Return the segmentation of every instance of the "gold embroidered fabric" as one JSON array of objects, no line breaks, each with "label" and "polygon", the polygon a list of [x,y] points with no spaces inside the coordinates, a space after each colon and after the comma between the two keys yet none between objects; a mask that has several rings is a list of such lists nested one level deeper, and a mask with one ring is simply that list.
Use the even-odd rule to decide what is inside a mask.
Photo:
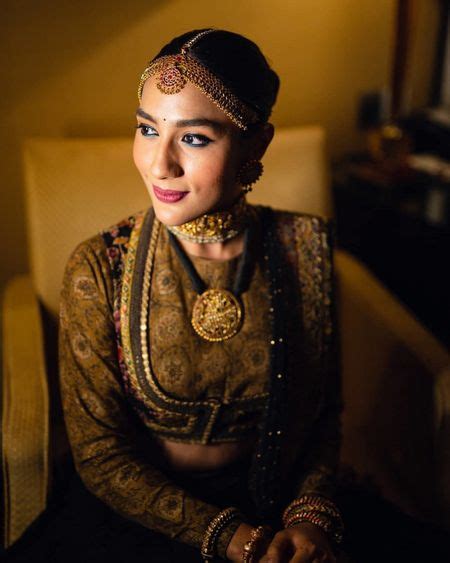
[{"label": "gold embroidered fabric", "polygon": [[[303,324],[302,349],[297,348],[295,341],[289,341],[289,356],[292,362],[292,371],[299,374],[299,378],[290,378],[287,409],[288,417],[287,430],[284,440],[284,456],[282,462],[282,472],[286,477],[291,476],[294,482],[294,497],[316,493],[332,497],[334,493],[334,477],[338,466],[341,440],[341,413],[343,408],[341,386],[341,362],[338,337],[335,286],[332,250],[332,224],[319,217],[284,213],[279,216],[281,244],[286,250],[288,260],[292,265],[300,284],[299,296],[291,295],[292,306],[298,306]],[[294,331],[296,327],[290,327],[290,331]]]},{"label": "gold embroidered fabric", "polygon": [[[65,418],[77,470],[90,490],[119,513],[167,536],[199,547],[209,522],[221,509],[194,497],[167,477],[157,456],[152,437],[159,428],[138,418],[124,380],[123,357],[116,344],[117,300],[110,259],[117,249],[107,247],[101,236],[96,236],[78,247],[71,256],[65,272],[61,304],[60,347],[60,374]],[[285,274],[286,298],[300,319],[287,329],[302,337],[292,339],[289,350],[289,400],[286,406],[288,425],[283,441],[280,479],[291,484],[292,497],[308,492],[329,493],[339,454],[341,404],[332,285],[331,253],[328,223],[318,218],[281,212],[276,215],[280,244],[289,266]],[[257,396],[266,391],[268,370],[267,283],[257,265],[250,289],[243,297],[247,317],[241,332],[230,340],[218,343],[201,342],[189,325],[190,309],[195,295],[167,240],[167,234],[163,229],[155,251],[154,278],[151,288],[149,318],[151,329],[149,339],[154,370],[161,388],[167,396],[191,402],[221,398],[229,401]],[[195,266],[207,284],[226,286],[235,274],[236,260],[220,263],[194,258]],[[239,409],[234,409],[231,418],[217,419],[211,430],[211,441],[235,424],[236,435],[245,435],[246,429],[239,426]],[[219,538],[219,552],[222,558],[233,531],[230,527]],[[143,390],[136,390],[135,397],[140,400]],[[163,415],[171,418],[168,409]]]},{"label": "gold embroidered fabric", "polygon": [[[113,311],[113,286],[104,244],[100,237],[95,237],[77,248],[70,259],[66,269],[61,300],[60,337],[60,377],[65,419],[77,471],[90,491],[119,513],[151,529],[183,542],[200,547],[206,527],[220,509],[194,497],[168,479],[158,467],[160,463],[156,457],[150,434],[143,433],[141,424],[132,411],[123,392],[115,342]],[[225,530],[218,542],[219,553],[223,556],[234,528]]]},{"label": "gold embroidered fabric", "polygon": [[[186,272],[169,242],[167,230],[161,229],[155,257],[154,282],[151,289],[150,309],[150,347],[153,369],[160,385],[165,392],[179,399],[196,400],[215,398],[225,402],[252,396],[267,392],[270,355],[270,328],[267,323],[269,306],[267,284],[262,274],[258,260],[249,290],[242,295],[244,310],[244,323],[239,333],[229,340],[215,343],[205,341],[194,332],[190,323],[191,312],[197,295],[193,288]],[[200,276],[209,288],[231,288],[235,278],[238,258],[228,261],[216,261],[191,256],[191,260]],[[234,424],[240,424],[237,415]]]}]

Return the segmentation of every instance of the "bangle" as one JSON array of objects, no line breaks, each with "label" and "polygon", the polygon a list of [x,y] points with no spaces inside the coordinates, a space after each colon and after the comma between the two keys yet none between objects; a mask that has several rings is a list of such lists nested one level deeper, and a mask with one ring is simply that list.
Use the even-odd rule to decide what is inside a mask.
[{"label": "bangle", "polygon": [[304,510],[309,509],[324,512],[337,519],[341,518],[340,512],[332,501],[324,497],[309,495],[305,495],[293,501],[286,509],[283,514],[283,521],[291,515],[291,513],[298,511],[298,509]]},{"label": "bangle", "polygon": [[210,522],[204,536],[201,547],[201,554],[205,562],[213,560],[216,556],[216,543],[219,536],[228,523],[235,518],[241,516],[241,515],[238,509],[233,507],[228,508],[223,510],[216,515]]},{"label": "bangle", "polygon": [[282,518],[285,529],[304,522],[309,522],[319,527],[327,534],[334,543],[339,544],[343,538],[343,524],[341,515],[339,511],[332,501],[322,496],[308,495],[305,495],[293,501],[285,510]]},{"label": "bangle", "polygon": [[322,528],[326,532],[333,535],[333,522],[323,515],[319,513],[310,513],[312,512],[305,513],[303,512],[293,516],[287,523],[286,528],[291,527],[303,522],[309,522],[318,526]]},{"label": "bangle", "polygon": [[283,515],[283,522],[285,527],[289,527],[291,521],[297,519],[301,516],[302,517],[315,516],[319,515],[325,519],[329,521],[338,523],[342,524],[341,518],[339,512],[336,510],[332,510],[327,507],[313,507],[309,505],[297,505],[293,511],[291,508],[288,512]]},{"label": "bangle", "polygon": [[257,546],[271,531],[269,527],[265,526],[259,526],[253,529],[250,535],[250,539],[246,542],[243,548],[242,559],[242,563],[252,563],[257,550]]}]

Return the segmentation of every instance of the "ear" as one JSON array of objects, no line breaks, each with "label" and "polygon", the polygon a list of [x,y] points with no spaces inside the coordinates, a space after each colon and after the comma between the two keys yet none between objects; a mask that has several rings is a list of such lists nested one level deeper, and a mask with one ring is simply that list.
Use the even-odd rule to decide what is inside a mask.
[{"label": "ear", "polygon": [[261,160],[274,136],[274,126],[270,123],[263,123],[247,138],[247,156],[246,160]]}]

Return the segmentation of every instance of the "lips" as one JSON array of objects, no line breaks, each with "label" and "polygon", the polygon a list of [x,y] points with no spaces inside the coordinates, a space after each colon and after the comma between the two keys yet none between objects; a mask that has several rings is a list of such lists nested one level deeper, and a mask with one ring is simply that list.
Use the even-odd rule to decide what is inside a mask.
[{"label": "lips", "polygon": [[153,185],[153,191],[157,199],[164,202],[169,203],[174,203],[184,198],[189,192],[187,191],[178,191],[159,188],[158,186]]}]

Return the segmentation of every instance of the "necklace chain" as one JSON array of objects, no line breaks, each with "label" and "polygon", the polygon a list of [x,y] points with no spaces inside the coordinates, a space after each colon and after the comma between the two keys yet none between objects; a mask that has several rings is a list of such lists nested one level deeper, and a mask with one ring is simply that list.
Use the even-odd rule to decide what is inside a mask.
[{"label": "necklace chain", "polygon": [[251,259],[250,242],[252,231],[249,225],[244,234],[244,249],[238,265],[237,274],[234,281],[232,291],[225,289],[208,288],[198,273],[190,259],[173,233],[169,231],[169,240],[189,277],[194,291],[198,294],[192,312],[191,323],[194,329],[203,339],[213,342],[222,341],[232,337],[240,330],[243,319],[243,307],[239,298],[243,291],[247,289],[251,277],[253,263]]}]

